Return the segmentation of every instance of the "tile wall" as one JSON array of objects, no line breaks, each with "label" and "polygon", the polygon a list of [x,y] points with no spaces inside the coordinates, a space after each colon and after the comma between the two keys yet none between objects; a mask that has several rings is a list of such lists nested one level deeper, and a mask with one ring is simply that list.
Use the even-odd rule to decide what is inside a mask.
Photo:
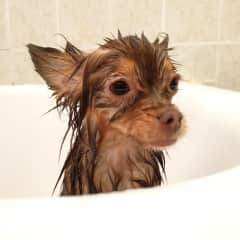
[{"label": "tile wall", "polygon": [[240,90],[240,0],[162,0],[87,0],[0,0],[0,84],[11,84],[42,83],[41,79],[34,71],[25,46],[28,42],[32,42],[37,44],[56,47],[65,43],[56,33],[63,33],[68,39],[81,48],[87,50],[92,49],[100,42],[104,36],[110,36],[120,29],[124,34],[145,32],[150,39],[154,39],[160,31],[168,32],[171,40],[170,45],[176,48],[171,54],[182,66],[178,68],[185,79],[201,83],[229,89]]}]

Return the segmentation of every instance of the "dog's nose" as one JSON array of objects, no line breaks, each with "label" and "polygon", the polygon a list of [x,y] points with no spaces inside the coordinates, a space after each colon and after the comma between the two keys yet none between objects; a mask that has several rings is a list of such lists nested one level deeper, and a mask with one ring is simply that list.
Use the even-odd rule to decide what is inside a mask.
[{"label": "dog's nose", "polygon": [[178,110],[172,109],[168,110],[167,110],[164,112],[158,117],[161,123],[165,126],[175,131],[179,129],[181,125],[181,121],[183,117],[181,113]]}]

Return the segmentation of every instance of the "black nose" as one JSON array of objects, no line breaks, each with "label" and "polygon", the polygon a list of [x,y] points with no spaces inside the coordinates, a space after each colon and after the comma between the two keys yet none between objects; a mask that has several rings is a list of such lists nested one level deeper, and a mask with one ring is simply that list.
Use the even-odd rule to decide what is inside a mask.
[{"label": "black nose", "polygon": [[181,113],[178,110],[172,109],[168,110],[167,110],[160,115],[160,117],[158,117],[161,123],[166,127],[171,129],[175,131],[179,129],[181,125],[181,121],[183,117]]}]

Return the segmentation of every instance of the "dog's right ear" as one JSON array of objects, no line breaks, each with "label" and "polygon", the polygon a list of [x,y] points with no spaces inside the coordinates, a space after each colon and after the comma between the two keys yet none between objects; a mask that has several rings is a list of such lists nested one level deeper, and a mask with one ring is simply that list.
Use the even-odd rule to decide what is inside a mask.
[{"label": "dog's right ear", "polygon": [[27,46],[36,70],[46,82],[49,87],[53,90],[56,96],[57,100],[61,99],[63,97],[70,99],[76,97],[76,93],[79,96],[81,93],[83,73],[83,63],[86,58],[85,54],[81,51],[68,42],[64,52],[54,48],[47,47],[43,47],[32,44],[28,44]]}]

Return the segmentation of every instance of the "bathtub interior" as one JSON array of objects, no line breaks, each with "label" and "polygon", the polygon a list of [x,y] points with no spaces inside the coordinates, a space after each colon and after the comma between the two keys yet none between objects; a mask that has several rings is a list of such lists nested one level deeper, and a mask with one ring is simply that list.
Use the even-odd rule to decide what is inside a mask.
[{"label": "bathtub interior", "polygon": [[[0,130],[1,134],[0,143],[0,197],[23,197],[50,196],[54,185],[59,173],[68,149],[68,143],[64,145],[60,161],[58,161],[59,150],[62,138],[65,132],[67,124],[67,116],[62,116],[61,120],[56,110],[45,115],[42,115],[54,105],[54,100],[50,98],[51,93],[44,85],[4,86],[0,87],[0,113],[1,119]],[[166,170],[169,184],[209,175],[240,164],[240,130],[239,126],[240,120],[240,96],[239,92],[224,90],[195,84],[185,83],[181,83],[179,92],[173,100],[186,117],[188,129],[186,135],[173,146],[167,148]]]}]

